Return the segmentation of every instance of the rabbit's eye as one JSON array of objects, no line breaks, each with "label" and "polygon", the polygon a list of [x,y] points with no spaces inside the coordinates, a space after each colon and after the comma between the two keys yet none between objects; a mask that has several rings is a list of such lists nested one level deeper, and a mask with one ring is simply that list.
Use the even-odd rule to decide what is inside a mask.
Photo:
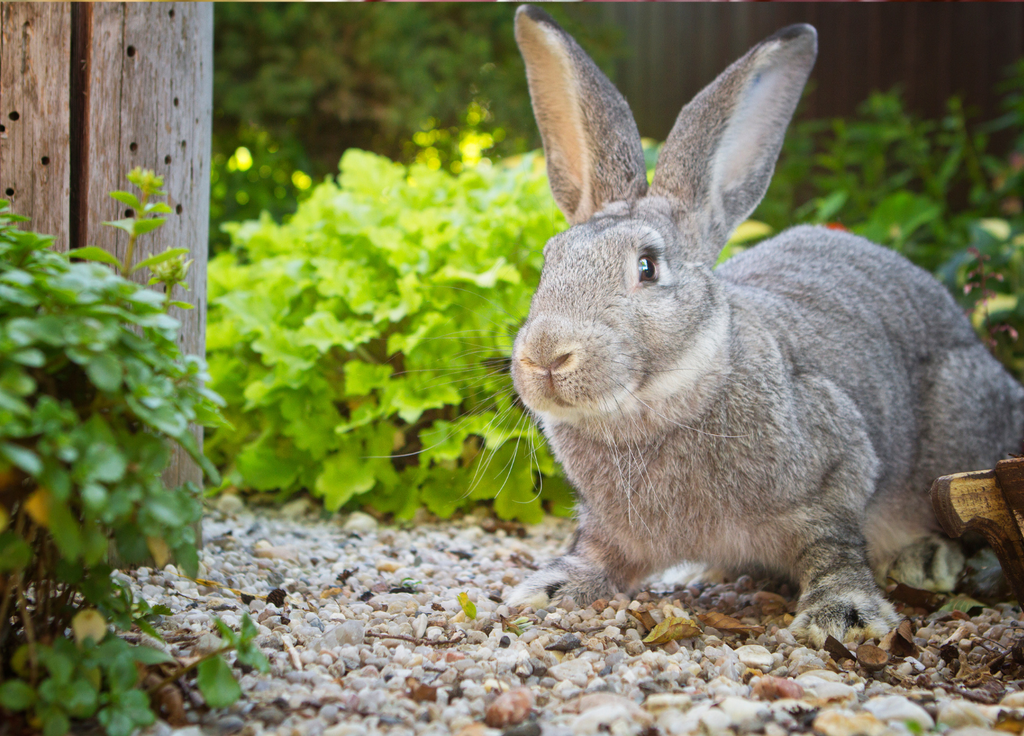
[{"label": "rabbit's eye", "polygon": [[638,262],[639,278],[641,282],[645,282],[655,281],[657,277],[657,266],[656,262],[653,258],[645,256],[640,258]]}]

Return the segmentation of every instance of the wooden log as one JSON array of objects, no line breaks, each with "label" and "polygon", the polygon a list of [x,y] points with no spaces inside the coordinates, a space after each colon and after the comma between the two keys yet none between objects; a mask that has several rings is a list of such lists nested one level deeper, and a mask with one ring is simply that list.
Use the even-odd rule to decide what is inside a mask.
[{"label": "wooden log", "polygon": [[55,236],[55,250],[65,251],[69,248],[68,235],[70,180],[69,91],[71,32],[71,3],[5,3],[0,4],[0,197],[9,200],[15,212],[32,218],[24,227]]},{"label": "wooden log", "polygon": [[989,542],[997,556],[1017,601],[1024,604],[1024,476],[1024,457],[998,462],[996,469],[943,476],[934,481],[931,489],[933,506],[938,520],[944,531],[952,537],[959,537],[967,531],[977,531]]},{"label": "wooden log", "polygon": [[[164,177],[167,203],[173,210],[163,227],[138,239],[134,256],[136,262],[172,247],[189,247],[192,262],[187,279],[188,290],[177,287],[173,298],[193,304],[191,311],[172,307],[172,315],[183,323],[177,341],[183,353],[205,356],[206,272],[208,245],[212,103],[213,9],[209,3],[97,3],[90,6],[91,19],[88,25],[90,56],[83,143],[87,148],[81,206],[86,244],[99,246],[123,260],[127,250],[128,234],[101,223],[129,216],[123,205],[107,195],[111,191],[132,189],[125,176],[134,167],[151,169]],[[173,444],[171,460],[162,480],[169,488],[192,482],[202,487],[202,471],[181,448]],[[201,449],[203,429],[193,424],[191,429]],[[150,275],[144,269],[131,277],[144,284]],[[196,525],[197,542],[202,528]]]},{"label": "wooden log", "polygon": [[[104,248],[123,260],[128,240],[126,233],[100,224],[127,216],[123,205],[107,196],[109,191],[131,189],[125,174],[137,165],[163,175],[168,204],[174,210],[163,227],[139,239],[136,248],[136,262],[171,247],[189,247],[192,263],[187,277],[188,292],[178,287],[174,298],[193,304],[193,310],[172,309],[172,315],[183,323],[177,342],[184,353],[205,356],[206,292],[206,269],[208,246],[212,97],[213,9],[208,3],[98,3],[92,6],[91,41],[92,56],[88,95],[88,174],[86,181],[87,243]],[[190,481],[202,486],[202,472],[184,451],[174,446],[171,463],[163,478],[167,486],[177,486]],[[142,284],[148,280],[149,273],[141,271],[131,277]],[[202,446],[202,427],[192,426],[197,442]]]}]

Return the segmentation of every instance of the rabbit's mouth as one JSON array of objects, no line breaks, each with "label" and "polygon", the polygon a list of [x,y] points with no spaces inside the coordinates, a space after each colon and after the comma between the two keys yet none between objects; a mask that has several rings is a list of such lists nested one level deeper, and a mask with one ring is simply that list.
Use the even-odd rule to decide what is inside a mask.
[{"label": "rabbit's mouth", "polygon": [[564,422],[575,422],[583,419],[615,412],[616,387],[628,382],[629,360],[616,354],[619,341],[611,327],[602,323],[570,319],[561,315],[546,313],[528,320],[520,331],[513,349],[511,371],[515,388],[526,405],[535,413]]},{"label": "rabbit's mouth", "polygon": [[608,385],[574,354],[564,353],[542,364],[525,354],[513,358],[512,374],[515,386],[524,403],[534,412],[547,418],[572,423],[614,412],[618,398],[615,394],[612,383]]}]

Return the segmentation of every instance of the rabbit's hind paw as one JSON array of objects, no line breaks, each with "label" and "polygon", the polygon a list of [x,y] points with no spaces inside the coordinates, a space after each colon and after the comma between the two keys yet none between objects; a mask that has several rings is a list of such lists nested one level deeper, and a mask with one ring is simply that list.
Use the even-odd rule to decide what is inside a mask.
[{"label": "rabbit's hind paw", "polygon": [[861,591],[847,591],[829,597],[821,601],[802,608],[789,628],[795,636],[808,640],[816,647],[821,647],[829,635],[840,641],[861,641],[872,638],[880,638],[898,625],[900,618],[891,605],[877,593]]},{"label": "rabbit's hind paw", "polygon": [[916,588],[937,592],[947,592],[953,590],[965,565],[965,557],[959,544],[951,540],[932,535],[922,538],[900,551],[885,573],[885,579],[890,578]]},{"label": "rabbit's hind paw", "polygon": [[536,609],[547,606],[551,601],[563,598],[571,598],[577,606],[585,606],[599,598],[612,598],[617,591],[604,574],[598,569],[592,567],[578,557],[566,555],[549,562],[512,590],[505,603],[510,606],[530,606]]}]

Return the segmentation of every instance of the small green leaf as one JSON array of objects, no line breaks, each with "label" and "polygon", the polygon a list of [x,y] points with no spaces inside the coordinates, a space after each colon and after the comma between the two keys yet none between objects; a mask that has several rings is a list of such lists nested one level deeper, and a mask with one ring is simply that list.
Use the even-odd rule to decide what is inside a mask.
[{"label": "small green leaf", "polygon": [[12,531],[8,531],[0,534],[0,572],[5,572],[22,569],[28,565],[32,558],[32,549],[25,541]]},{"label": "small green leaf", "polygon": [[149,646],[139,645],[131,648],[131,654],[134,660],[146,665],[153,665],[165,662],[171,662],[175,659],[170,655],[164,652]]},{"label": "small green leaf", "polygon": [[88,680],[75,678],[64,691],[61,703],[68,713],[75,718],[86,718],[95,714],[99,697],[97,690]]},{"label": "small green leaf", "polygon": [[0,455],[11,463],[31,476],[36,476],[42,472],[43,468],[42,463],[37,455],[33,451],[12,443],[5,442],[0,444]]},{"label": "small green leaf", "polygon": [[969,614],[982,610],[986,605],[966,595],[956,595],[949,600],[937,610],[942,611],[959,611]]},{"label": "small green leaf", "polygon": [[58,710],[54,705],[42,715],[43,729],[43,736],[64,736],[70,729],[70,721],[68,717],[62,710]]},{"label": "small green leaf", "polygon": [[35,704],[37,698],[35,690],[21,679],[10,679],[0,684],[0,705],[8,710],[16,712],[28,709]]},{"label": "small green leaf", "polygon": [[141,235],[152,231],[164,224],[166,218],[157,217],[152,218],[136,220],[134,231],[136,235]]},{"label": "small green leaf", "polygon": [[187,576],[196,577],[198,573],[198,555],[195,545],[188,543],[184,543],[174,549],[175,561]]},{"label": "small green leaf", "polygon": [[42,367],[46,361],[46,357],[42,351],[34,348],[29,348],[18,351],[10,356],[11,360],[23,365],[31,367]]},{"label": "small green leaf", "polygon": [[469,599],[468,593],[462,592],[458,594],[457,598],[462,610],[469,619],[475,620],[477,613],[476,605]]},{"label": "small green leaf", "polygon": [[93,384],[102,391],[110,393],[120,388],[122,381],[122,365],[114,353],[104,352],[95,356],[86,367],[86,372]]},{"label": "small green leaf", "polygon": [[110,265],[120,269],[122,265],[121,261],[115,256],[109,252],[96,246],[88,246],[70,250],[68,254],[69,258],[96,261]]},{"label": "small green leaf", "polygon": [[[133,272],[145,267],[151,267],[159,264],[189,252],[189,248],[171,248],[161,253],[148,257],[134,266],[132,270]],[[144,222],[152,222],[156,220],[148,220]],[[163,223],[162,219],[156,217]]]},{"label": "small green leaf", "polygon": [[151,214],[155,213],[160,214],[169,214],[173,211],[170,206],[163,202],[148,202],[143,209],[144,214]]},{"label": "small green leaf", "polygon": [[208,706],[212,708],[220,708],[229,706],[241,696],[241,689],[226,662],[218,655],[201,662],[198,666],[197,684]]},{"label": "small green leaf", "polygon": [[139,209],[143,206],[134,194],[124,191],[110,191],[110,196],[116,200],[134,209]]},{"label": "small green leaf", "polygon": [[190,310],[195,308],[194,305],[186,302],[174,300],[170,302],[170,305],[186,310]]},{"label": "small green leaf", "polygon": [[134,218],[125,218],[114,221],[105,221],[101,224],[121,229],[130,235],[134,233],[134,225],[136,221]]}]

